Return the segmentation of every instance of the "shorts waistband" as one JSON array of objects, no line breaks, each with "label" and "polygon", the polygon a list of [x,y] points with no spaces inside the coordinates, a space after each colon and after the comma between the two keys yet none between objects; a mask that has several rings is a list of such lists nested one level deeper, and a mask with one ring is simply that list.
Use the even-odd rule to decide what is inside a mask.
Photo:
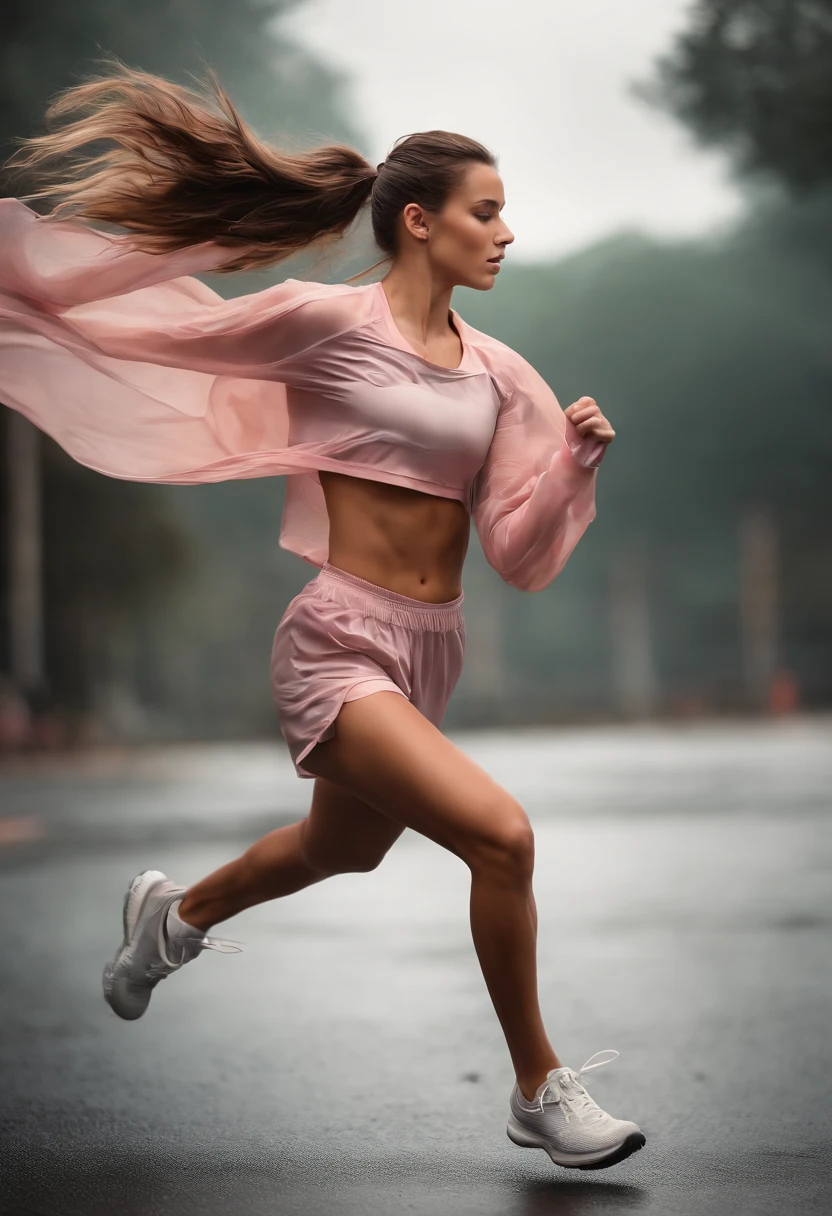
[{"label": "shorts waistband", "polygon": [[451,601],[431,603],[397,593],[325,562],[317,575],[312,581],[315,591],[348,607],[359,607],[365,615],[402,625],[414,631],[443,631],[459,628],[464,622],[463,610],[464,592]]}]

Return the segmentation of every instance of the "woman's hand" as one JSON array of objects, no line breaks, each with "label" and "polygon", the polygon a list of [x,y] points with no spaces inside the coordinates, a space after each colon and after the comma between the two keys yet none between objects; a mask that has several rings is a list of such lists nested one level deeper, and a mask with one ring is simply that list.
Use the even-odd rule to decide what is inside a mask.
[{"label": "woman's hand", "polygon": [[615,432],[608,421],[601,412],[594,399],[587,396],[583,396],[564,410],[565,415],[573,424],[583,438],[591,437],[606,444],[610,443],[615,437]]}]

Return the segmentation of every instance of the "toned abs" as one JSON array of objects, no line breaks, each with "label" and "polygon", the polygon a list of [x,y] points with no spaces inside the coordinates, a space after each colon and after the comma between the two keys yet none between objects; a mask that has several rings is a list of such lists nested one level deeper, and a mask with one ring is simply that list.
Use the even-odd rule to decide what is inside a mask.
[{"label": "toned abs", "polygon": [[321,469],[319,474],[329,517],[329,560],[331,564],[394,592],[431,603],[440,603],[457,598],[462,591],[461,576],[470,536],[470,515],[462,502],[402,487]]}]

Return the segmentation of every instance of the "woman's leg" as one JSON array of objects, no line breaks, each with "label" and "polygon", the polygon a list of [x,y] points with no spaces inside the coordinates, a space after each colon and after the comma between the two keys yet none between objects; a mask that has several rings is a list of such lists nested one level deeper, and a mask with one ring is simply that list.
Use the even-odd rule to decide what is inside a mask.
[{"label": "woman's leg", "polygon": [[401,826],[409,826],[459,856],[471,870],[470,916],[473,939],[485,982],[503,1030],[521,1090],[530,1100],[550,1069],[562,1066],[546,1034],[538,1003],[536,954],[537,912],[532,889],[534,846],[532,829],[525,811],[505,790],[448,739],[405,698],[395,693],[379,692],[345,704],[338,715],[335,736],[315,746],[303,761],[309,770],[329,779]]},{"label": "woman's leg", "polygon": [[371,870],[377,866],[405,827],[368,806],[357,797],[323,777],[316,777],[309,815],[298,822],[272,831],[248,848],[240,857],[221,867],[188,889],[177,911],[181,919],[205,931],[250,907],[292,893],[337,873]]}]

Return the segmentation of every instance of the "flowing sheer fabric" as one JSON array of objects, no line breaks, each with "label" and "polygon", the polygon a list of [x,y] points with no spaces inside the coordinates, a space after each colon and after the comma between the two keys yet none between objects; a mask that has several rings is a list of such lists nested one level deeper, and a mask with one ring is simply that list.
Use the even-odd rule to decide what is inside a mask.
[{"label": "flowing sheer fabric", "polygon": [[328,558],[328,520],[318,471],[329,469],[458,499],[471,511],[487,560],[510,585],[537,591],[555,578],[595,513],[595,478],[606,445],[581,440],[544,380],[519,354],[450,313],[464,346],[459,368],[444,368],[419,357],[396,328],[381,283],[359,286],[290,280],[228,301],[192,275],[221,267],[233,252],[211,241],[163,256],[139,252],[126,237],[108,235],[72,220],[46,222],[15,198],[0,199],[0,399],[55,439],[74,459],[108,476],[181,485],[282,474],[288,477],[279,544],[320,568]]},{"label": "flowing sheer fabric", "polygon": [[503,403],[485,462],[475,481],[472,505],[474,521],[486,559],[508,584],[527,591],[542,590],[559,574],[596,512],[596,471],[606,453],[606,445],[592,438],[584,439],[564,414],[551,388],[526,360],[505,346],[500,352],[494,371],[502,382]]}]

